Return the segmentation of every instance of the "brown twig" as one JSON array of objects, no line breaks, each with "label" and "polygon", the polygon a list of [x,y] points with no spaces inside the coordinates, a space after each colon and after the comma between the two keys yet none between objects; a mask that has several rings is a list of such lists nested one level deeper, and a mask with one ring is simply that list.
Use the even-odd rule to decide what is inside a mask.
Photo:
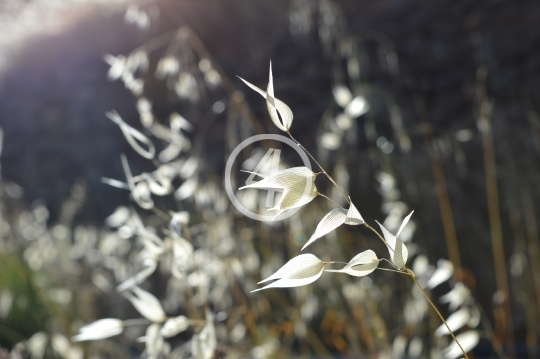
[{"label": "brown twig", "polygon": [[[492,105],[487,98],[486,79],[488,70],[481,65],[477,71],[476,98],[479,108],[479,113],[477,121],[477,126],[482,138],[482,144],[484,156],[486,189],[487,195],[488,209],[492,247],[494,260],[494,266],[497,288],[498,292],[504,294],[504,302],[503,307],[506,315],[506,333],[513,333],[513,325],[509,293],[509,288],[504,251],[500,212],[497,178],[495,155],[491,122]],[[509,341],[513,343],[513,340],[510,334]]]},{"label": "brown twig", "polygon": [[422,97],[416,96],[414,101],[418,114],[418,118],[422,128],[422,132],[427,151],[429,157],[435,185],[443,226],[449,258],[456,269],[457,274],[461,267],[461,261],[459,248],[452,209],[447,187],[443,166],[437,150],[434,144],[433,133],[428,121],[428,113]]},{"label": "brown twig", "polygon": [[265,132],[262,126],[257,119],[246,102],[240,91],[237,90],[228,76],[222,69],[195,32],[191,28],[175,7],[175,2],[167,1],[163,1],[163,6],[167,8],[166,12],[170,19],[184,31],[187,33],[189,42],[199,57],[208,59],[213,67],[219,74],[221,78],[221,85],[229,97],[232,99],[231,103],[249,120],[254,132],[257,134],[261,134]]}]

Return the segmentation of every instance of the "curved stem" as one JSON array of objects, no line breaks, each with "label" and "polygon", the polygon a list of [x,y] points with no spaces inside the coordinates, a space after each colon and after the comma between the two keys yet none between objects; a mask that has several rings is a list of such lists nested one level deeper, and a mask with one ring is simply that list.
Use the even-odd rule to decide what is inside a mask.
[{"label": "curved stem", "polygon": [[365,226],[377,235],[387,247],[391,250],[391,248],[386,241],[382,235],[375,229],[366,222],[364,222],[364,226]]},{"label": "curved stem", "polygon": [[453,332],[448,325],[446,321],[440,312],[424,290],[417,280],[415,275],[413,271],[406,267],[405,266],[405,271],[409,274],[428,302],[435,311],[451,335],[454,340],[457,344],[463,353],[465,358],[469,359],[468,355],[467,354],[464,350],[459,342]]},{"label": "curved stem", "polygon": [[[307,153],[312,160],[316,163],[321,170],[323,174],[327,176],[327,177],[335,186],[342,194],[349,204],[352,204],[350,197],[346,196],[344,192],[334,180],[310,153],[307,149],[296,140],[288,130],[287,133],[292,140],[303,150]],[[384,238],[384,237],[380,235],[378,231],[371,226],[366,222],[364,220],[364,225],[378,236],[382,241],[388,248],[389,250],[394,251],[388,244]],[[319,193],[319,195],[323,196],[330,200],[329,198]]]},{"label": "curved stem", "polygon": [[340,205],[336,202],[325,195],[319,192],[317,193],[320,197],[321,196],[327,199],[335,204],[339,207],[342,208],[341,205]]},{"label": "curved stem", "polygon": [[381,270],[386,271],[398,273],[402,274],[409,275],[408,273],[398,270],[394,270],[385,268],[376,268],[377,270]]},{"label": "curved stem", "polygon": [[[431,306],[435,311],[461,350],[465,358],[469,359],[468,355],[464,350],[446,321],[440,312],[424,290],[417,280],[415,275],[413,271],[406,267],[401,270],[396,272],[407,274],[411,277],[426,299]],[[316,163],[323,173],[336,187],[346,199],[349,204],[351,204],[351,200],[345,194],[333,179],[317,161],[309,152],[309,151],[296,140],[288,130],[287,133],[292,140],[297,143],[298,146],[307,153],[312,160]],[[366,222],[363,222],[365,226],[377,235],[388,248],[389,250],[393,250],[388,244],[384,238],[376,229],[371,226]],[[327,198],[329,197],[323,196]]]},{"label": "curved stem", "polygon": [[[392,262],[385,258],[381,258],[380,261],[384,261],[389,263],[391,266],[395,268],[395,271],[401,272],[407,274],[407,273],[402,270],[399,270]],[[380,269],[379,267],[378,269]]]},{"label": "curved stem", "polygon": [[343,191],[334,180],[318,162],[310,153],[307,149],[296,140],[288,130],[287,133],[292,140],[305,152],[306,152],[311,159],[316,163],[321,170],[324,175],[331,181],[343,196],[350,205],[351,201],[349,197],[345,195]]},{"label": "curved stem", "polygon": [[[465,358],[469,359],[468,355],[464,350],[446,321],[440,312],[435,305],[431,300],[420,284],[417,280],[415,275],[413,271],[406,267],[404,267],[401,272],[398,270],[399,273],[407,274],[411,277],[426,299],[431,306],[435,311],[461,350]],[[297,143],[298,146],[307,153],[312,160],[316,163],[323,173],[336,187],[346,199],[349,204],[352,203],[349,197],[348,198],[338,185],[333,179],[318,162],[309,152],[309,151],[296,140],[288,130],[287,133],[292,140]],[[379,237],[389,250],[393,250],[388,244],[384,238],[376,229],[371,226],[366,222],[364,222],[364,225]],[[382,269],[385,270],[392,271],[394,270]],[[329,197],[322,195],[327,198]]]}]

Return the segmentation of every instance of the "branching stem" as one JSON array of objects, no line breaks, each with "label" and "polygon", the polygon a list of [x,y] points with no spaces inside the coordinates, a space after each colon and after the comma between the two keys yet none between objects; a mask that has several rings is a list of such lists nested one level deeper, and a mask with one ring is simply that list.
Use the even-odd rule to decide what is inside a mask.
[{"label": "branching stem", "polygon": [[[401,270],[394,271],[394,270],[380,268],[381,270],[385,270],[409,275],[413,280],[424,296],[428,302],[435,311],[461,350],[465,358],[469,359],[467,354],[457,339],[453,332],[450,328],[448,324],[440,312],[417,280],[415,275],[413,271],[406,267]],[[310,158],[316,163],[321,170],[324,175],[328,178],[345,198],[349,204],[353,204],[350,199],[327,172],[325,170],[309,152],[309,151],[296,140],[288,130],[287,133],[292,140],[297,143],[298,146],[307,153]],[[364,222],[364,225],[379,237],[389,250],[392,250],[384,238],[376,229],[371,226],[366,222]],[[327,198],[329,197],[322,195]]]},{"label": "branching stem", "polygon": [[386,271],[398,273],[408,275],[408,273],[398,270],[394,270],[385,268],[376,268],[377,270],[381,270]]}]

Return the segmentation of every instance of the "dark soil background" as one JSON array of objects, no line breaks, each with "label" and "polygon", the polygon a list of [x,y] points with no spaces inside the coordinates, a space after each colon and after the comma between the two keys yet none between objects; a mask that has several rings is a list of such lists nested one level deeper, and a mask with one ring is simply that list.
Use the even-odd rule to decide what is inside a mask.
[{"label": "dark soil background", "polygon": [[[161,9],[160,21],[146,33],[124,23],[122,11],[107,17],[94,8],[79,12],[66,30],[57,35],[35,36],[17,45],[9,66],[0,77],[0,125],[4,131],[4,147],[1,159],[3,176],[25,188],[25,201],[44,200],[55,218],[74,181],[82,178],[88,185],[88,200],[80,221],[99,223],[128,198],[126,192],[103,185],[100,177],[123,178],[119,154],[132,152],[118,128],[103,114],[114,107],[130,124],[138,121],[133,96],[119,83],[106,81],[107,64],[101,59],[104,53],[125,54],[150,38],[182,24],[188,24],[198,35],[224,71],[245,94],[257,117],[266,122],[265,108],[256,93],[248,92],[234,76],[239,75],[255,84],[266,84],[269,58],[273,61],[276,94],[294,110],[293,134],[310,150],[315,149],[318,122],[325,108],[332,100],[331,60],[324,52],[315,30],[303,41],[294,40],[289,33],[288,1],[217,0],[201,1],[157,2]],[[394,166],[417,187],[417,192],[404,191],[403,200],[416,210],[421,237],[415,240],[427,250],[432,260],[448,257],[434,183],[414,100],[420,98],[425,104],[429,123],[436,139],[454,139],[457,131],[470,128],[474,138],[460,145],[465,157],[465,167],[457,166],[454,151],[440,152],[453,209],[464,267],[469,269],[484,308],[491,308],[495,284],[489,229],[482,144],[476,125],[478,110],[475,93],[477,71],[481,65],[487,72],[487,94],[493,105],[492,116],[506,256],[508,264],[519,240],[509,221],[512,200],[531,195],[537,208],[540,202],[539,139],[540,123],[535,115],[540,103],[540,1],[505,1],[337,0],[347,20],[346,34],[374,31],[385,34],[395,47],[399,61],[399,75],[390,76],[374,68],[369,73],[370,80],[393,95],[402,112],[405,126],[412,137],[413,149],[408,155],[396,155]],[[363,216],[374,219],[380,208],[380,200],[371,183],[360,183],[361,174],[352,174],[351,192],[363,202],[373,201],[373,209]],[[216,122],[207,135],[208,153],[218,171],[223,165],[222,153],[210,149],[220,147],[223,125]],[[524,342],[525,313],[518,309],[519,298],[514,298],[514,324],[517,342]],[[157,114],[177,105],[165,97],[155,102]],[[134,173],[149,165],[132,158]],[[406,176],[413,170],[424,177]],[[360,149],[368,151],[370,144],[364,143]],[[192,111],[192,118],[201,115]]]}]

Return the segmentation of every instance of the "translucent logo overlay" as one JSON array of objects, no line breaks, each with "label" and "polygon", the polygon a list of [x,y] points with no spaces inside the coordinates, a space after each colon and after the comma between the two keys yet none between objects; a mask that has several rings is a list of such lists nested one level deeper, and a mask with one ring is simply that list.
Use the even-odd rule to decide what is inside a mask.
[{"label": "translucent logo overlay", "polygon": [[[278,141],[292,148],[300,157],[305,167],[311,169],[311,164],[307,155],[294,141],[287,137],[281,135],[271,134],[262,134],[253,136],[243,141],[233,150],[226,163],[225,174],[224,178],[226,193],[233,204],[241,213],[250,218],[260,221],[278,221],[289,217],[298,211],[300,207],[291,209],[281,213],[276,216],[277,211],[267,211],[275,206],[280,200],[282,189],[277,188],[257,189],[248,189],[252,191],[266,192],[266,197],[264,201],[264,205],[259,207],[258,213],[244,205],[238,197],[239,193],[247,190],[239,190],[239,188],[258,182],[263,178],[256,174],[259,174],[270,177],[278,172],[281,153],[281,149],[271,148],[267,148],[261,159],[257,161],[253,168],[248,168],[244,170],[249,173],[249,177],[242,183],[236,184],[234,178],[239,178],[238,173],[232,173],[235,163],[238,156],[245,148],[257,142],[268,141]],[[311,184],[308,180],[304,189],[304,194],[310,193],[311,188]],[[259,194],[256,200],[259,203]]]}]

